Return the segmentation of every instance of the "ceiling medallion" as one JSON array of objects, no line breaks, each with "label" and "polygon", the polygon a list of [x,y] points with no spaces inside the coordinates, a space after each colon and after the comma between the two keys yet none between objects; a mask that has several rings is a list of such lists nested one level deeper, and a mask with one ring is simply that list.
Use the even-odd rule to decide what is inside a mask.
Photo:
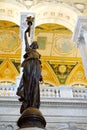
[{"label": "ceiling medallion", "polygon": [[19,47],[17,46],[21,46],[20,45],[18,34],[17,35],[15,31],[6,30],[8,31],[4,30],[1,30],[0,33],[0,51],[6,52],[10,52],[14,51]]},{"label": "ceiling medallion", "polygon": [[75,47],[75,43],[71,42],[71,39],[70,38],[61,36],[61,38],[56,40],[55,46],[57,51],[59,51],[61,53],[65,53],[69,52]]},{"label": "ceiling medallion", "polygon": [[59,67],[59,71],[62,73],[66,72],[66,66],[64,65],[60,65]]}]

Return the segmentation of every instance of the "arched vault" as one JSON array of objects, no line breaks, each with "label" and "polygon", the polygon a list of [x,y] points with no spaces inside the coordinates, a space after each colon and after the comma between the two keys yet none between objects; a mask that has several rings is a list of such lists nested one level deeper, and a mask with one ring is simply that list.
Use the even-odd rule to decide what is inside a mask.
[{"label": "arched vault", "polygon": [[56,23],[64,26],[71,30],[73,32],[74,27],[78,16],[83,15],[78,10],[71,6],[67,4],[61,3],[55,4],[57,3],[51,3],[47,4],[46,2],[37,4],[28,9],[25,5],[21,4],[18,4],[14,2],[13,4],[11,3],[4,2],[0,2],[0,20],[5,20],[13,22],[17,24],[18,25],[20,25],[20,13],[23,12],[31,12],[35,13],[36,17],[35,20],[35,26],[37,26],[44,23]]}]

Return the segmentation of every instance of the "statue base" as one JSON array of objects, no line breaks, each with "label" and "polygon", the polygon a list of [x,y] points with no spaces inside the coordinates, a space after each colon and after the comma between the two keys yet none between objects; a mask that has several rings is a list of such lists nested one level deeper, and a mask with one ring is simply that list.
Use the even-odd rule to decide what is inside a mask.
[{"label": "statue base", "polygon": [[17,129],[20,130],[44,130],[46,129],[39,128],[33,127],[35,128],[30,127],[32,128],[27,128]]},{"label": "statue base", "polygon": [[42,114],[39,110],[40,109],[34,108],[30,107],[32,108],[28,108],[25,110],[24,111],[19,119],[18,118],[17,124],[19,128],[22,128],[19,130],[23,129],[21,130],[27,130],[27,128],[36,128],[34,127],[38,128],[45,129],[46,123],[46,122]]}]

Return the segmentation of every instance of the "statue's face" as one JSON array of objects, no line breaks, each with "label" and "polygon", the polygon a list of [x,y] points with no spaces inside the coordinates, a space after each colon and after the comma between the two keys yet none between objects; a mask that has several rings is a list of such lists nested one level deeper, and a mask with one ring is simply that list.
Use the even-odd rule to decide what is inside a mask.
[{"label": "statue's face", "polygon": [[30,47],[33,49],[38,49],[38,45],[37,42],[33,42]]},{"label": "statue's face", "polygon": [[27,23],[28,25],[32,25],[32,22],[31,21],[27,21]]}]

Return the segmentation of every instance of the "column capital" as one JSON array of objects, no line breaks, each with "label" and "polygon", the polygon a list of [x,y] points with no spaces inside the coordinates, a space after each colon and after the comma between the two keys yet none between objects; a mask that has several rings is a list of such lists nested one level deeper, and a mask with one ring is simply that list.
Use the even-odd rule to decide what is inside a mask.
[{"label": "column capital", "polygon": [[73,34],[72,39],[73,42],[77,42],[78,37],[83,36],[85,35],[83,35],[86,30],[87,32],[87,17],[81,16],[77,18],[77,20]]}]

